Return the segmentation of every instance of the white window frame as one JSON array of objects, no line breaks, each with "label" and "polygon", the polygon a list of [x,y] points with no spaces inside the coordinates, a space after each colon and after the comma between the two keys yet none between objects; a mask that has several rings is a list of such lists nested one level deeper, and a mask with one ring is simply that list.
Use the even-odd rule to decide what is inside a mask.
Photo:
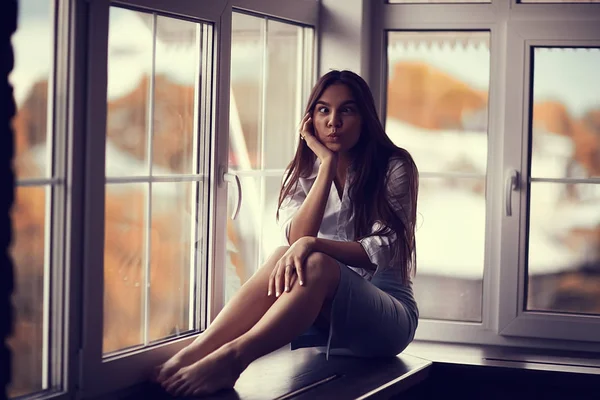
[{"label": "white window frame", "polygon": [[[214,265],[219,265],[216,257],[214,227],[220,211],[215,198],[222,181],[215,171],[216,160],[223,156],[218,154],[219,142],[227,136],[226,113],[221,107],[228,101],[228,82],[229,56],[226,44],[229,30],[230,11],[226,0],[199,0],[192,2],[171,2],[164,0],[129,0],[114,2],[107,0],[92,0],[83,18],[88,18],[87,101],[87,108],[85,176],[84,251],[83,266],[83,328],[79,367],[80,380],[79,387],[80,395],[87,397],[99,397],[125,388],[146,380],[150,369],[193,340],[195,335],[189,335],[104,359],[102,350],[103,324],[103,307],[105,166],[107,67],[108,17],[110,4],[120,4],[140,9],[195,19],[212,24],[213,30],[212,55],[212,65],[207,66],[212,76],[213,97],[210,103],[210,127],[205,127],[211,134],[211,159],[210,176],[206,177],[211,187],[209,218],[208,258],[208,279],[202,279],[204,285],[197,285],[200,290],[195,298],[197,324],[194,328],[196,334],[206,327],[206,311],[209,306],[207,299],[212,284],[205,285],[214,278]],[[206,275],[198,270],[198,277]]]},{"label": "white window frame", "polygon": [[[507,47],[508,51],[508,63],[515,68],[507,82],[506,121],[507,132],[515,132],[516,134],[505,137],[505,148],[521,149],[521,151],[505,152],[505,162],[506,170],[517,170],[520,176],[519,191],[513,195],[513,217],[503,217],[503,233],[502,266],[515,266],[501,268],[501,292],[499,322],[500,334],[508,336],[523,336],[543,338],[596,342],[600,342],[600,315],[581,315],[561,313],[546,313],[522,310],[526,301],[524,288],[527,277],[525,261],[528,248],[526,240],[528,214],[527,205],[530,175],[528,158],[530,146],[529,135],[531,114],[533,75],[531,54],[535,47],[544,46],[600,47],[600,17],[597,21],[573,21],[563,22],[559,25],[552,21],[518,21],[509,23]],[[590,178],[584,180],[594,184],[600,184],[600,178]],[[510,249],[518,249],[518,251],[507,251]]]},{"label": "white window frame", "polygon": [[[77,276],[77,270],[71,267],[70,260],[77,255],[78,247],[65,238],[78,232],[77,222],[71,217],[79,205],[72,195],[77,186],[77,172],[72,168],[71,161],[74,156],[72,148],[66,145],[75,140],[71,118],[73,106],[72,85],[73,73],[68,56],[73,47],[72,32],[68,23],[72,5],[68,0],[50,0],[50,13],[51,35],[47,44],[53,51],[48,72],[48,85],[46,115],[46,169],[41,177],[19,179],[15,176],[15,191],[20,187],[45,187],[44,254],[43,298],[42,383],[43,390],[22,396],[61,399],[68,399],[68,391],[74,387],[73,373],[74,361],[71,355],[72,345],[78,337],[77,324],[77,303],[70,300],[72,296],[76,296],[77,289],[73,278]],[[19,357],[19,353],[12,356]]]},{"label": "white window frame", "polygon": [[[296,24],[314,29],[313,40],[316,41],[317,33],[319,2],[315,0],[231,0],[232,12],[240,12],[259,17],[263,17],[280,22]],[[216,252],[221,261],[215,265],[225,265],[226,241],[227,235],[226,231],[227,217],[227,191],[218,191],[217,203],[223,208],[218,218],[215,234],[216,240]],[[283,170],[230,170],[228,161],[229,147],[229,134],[226,140],[220,141],[218,151],[220,155],[219,171],[230,173],[243,177],[249,176],[264,177],[283,174]],[[211,303],[209,318],[211,322],[225,305],[225,270],[221,268],[215,271],[215,278],[211,282],[212,286]],[[312,69],[315,70],[317,55],[317,46],[315,42],[313,57],[313,64]],[[229,76],[231,72],[227,71],[227,87],[230,86]],[[228,119],[230,110],[228,102],[226,110]],[[231,46],[231,34],[228,42],[229,50]],[[227,120],[228,132],[232,131],[229,128],[229,120]],[[228,22],[231,24],[231,17]],[[229,95],[226,100],[229,102]],[[232,128],[237,131],[237,127]]]},{"label": "white window frame", "polygon": [[[569,22],[568,28],[572,29],[586,22],[589,27],[600,24],[600,4],[520,4],[515,0],[494,0],[490,3],[470,4],[388,4],[382,0],[374,2],[371,10],[377,23],[372,27],[370,81],[380,115],[384,121],[387,80],[387,31],[444,30],[486,30],[491,32],[487,179],[486,188],[486,220],[482,319],[482,323],[420,319],[415,340],[564,349],[573,350],[600,351],[597,317],[528,315],[517,311],[516,304],[524,298],[516,296],[520,274],[524,269],[513,249],[525,250],[518,238],[525,226],[518,226],[513,217],[510,221],[504,216],[505,172],[512,169],[523,172],[524,135],[527,117],[523,120],[523,108],[514,109],[524,102],[523,86],[526,61],[524,49],[525,39],[514,32],[529,36],[533,43],[549,43],[553,40],[569,39],[574,42],[591,44],[586,35],[567,34],[566,28],[556,31],[556,22]],[[523,219],[525,192],[513,196],[513,214]],[[522,30],[529,25],[537,25],[527,30]]]}]

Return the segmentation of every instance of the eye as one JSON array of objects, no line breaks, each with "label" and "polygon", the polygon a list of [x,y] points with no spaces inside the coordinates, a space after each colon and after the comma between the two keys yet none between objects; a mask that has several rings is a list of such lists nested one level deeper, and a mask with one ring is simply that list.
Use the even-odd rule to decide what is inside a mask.
[{"label": "eye", "polygon": [[347,107],[344,107],[340,110],[344,113],[352,113],[354,111],[352,107],[351,107],[345,106]]},{"label": "eye", "polygon": [[322,106],[317,108],[317,111],[321,113],[326,113],[328,112],[328,108],[324,106]]}]

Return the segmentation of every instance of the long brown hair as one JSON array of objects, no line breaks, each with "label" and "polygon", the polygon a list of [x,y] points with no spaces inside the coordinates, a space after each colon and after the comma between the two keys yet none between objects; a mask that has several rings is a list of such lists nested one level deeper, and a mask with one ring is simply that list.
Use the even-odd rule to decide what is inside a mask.
[{"label": "long brown hair", "polygon": [[[313,88],[308,100],[305,112],[312,114],[317,102],[327,88],[334,84],[344,84],[350,89],[359,111],[362,123],[360,138],[352,150],[354,174],[349,189],[349,195],[354,213],[356,241],[369,236],[381,235],[390,236],[396,231],[397,237],[393,251],[394,259],[399,259],[402,269],[401,273],[403,282],[407,282],[410,272],[416,272],[416,256],[415,233],[418,186],[418,170],[409,152],[395,145],[386,134],[377,114],[372,94],[366,82],[358,75],[350,71],[333,70],[322,76]],[[279,210],[284,200],[297,187],[299,178],[308,176],[312,171],[317,156],[308,147],[305,141],[300,140],[294,157],[288,166],[279,197],[277,215],[279,219]],[[398,159],[404,165],[409,191],[406,195],[410,206],[408,210],[402,210],[405,218],[400,218],[394,211],[391,201],[396,205],[405,203],[399,199],[389,199],[386,190],[389,163],[391,158]],[[383,225],[377,232],[371,232],[374,222],[379,220]]]}]

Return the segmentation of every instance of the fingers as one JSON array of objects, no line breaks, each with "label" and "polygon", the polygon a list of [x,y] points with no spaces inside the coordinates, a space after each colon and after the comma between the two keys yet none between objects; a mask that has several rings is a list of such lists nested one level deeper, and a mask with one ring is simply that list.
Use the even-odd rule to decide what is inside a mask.
[{"label": "fingers", "polygon": [[295,263],[295,265],[296,269],[295,269],[299,282],[300,285],[303,286],[305,284],[304,273],[302,264],[298,259]]},{"label": "fingers", "polygon": [[285,267],[281,261],[275,273],[275,296],[278,297],[282,294],[283,290],[284,280],[284,275]]},{"label": "fingers", "polygon": [[278,261],[272,271],[269,278],[268,287],[268,291],[267,296],[271,296],[275,291],[275,275],[279,267],[279,265],[281,261]]},{"label": "fingers", "polygon": [[308,112],[303,118],[301,124],[301,128],[300,135],[301,139],[306,140],[307,136],[308,137],[314,136],[312,128],[312,118]]},{"label": "fingers", "polygon": [[300,274],[302,283],[304,285],[304,273],[299,259],[286,259],[288,258],[278,261],[269,278],[267,295],[270,296],[274,294],[276,298],[285,292],[290,292],[294,284],[298,279],[298,273]]},{"label": "fingers", "polygon": [[285,277],[284,275],[285,282],[284,291],[289,292],[292,286],[292,284],[291,280],[294,275],[295,269],[294,265],[290,264],[288,264],[285,268]]}]

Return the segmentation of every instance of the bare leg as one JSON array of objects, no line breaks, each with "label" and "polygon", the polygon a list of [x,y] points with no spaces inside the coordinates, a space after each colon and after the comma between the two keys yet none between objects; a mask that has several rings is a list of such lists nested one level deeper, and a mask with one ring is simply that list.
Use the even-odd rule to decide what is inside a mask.
[{"label": "bare leg", "polygon": [[233,387],[240,374],[254,360],[290,342],[309,327],[314,322],[324,305],[331,301],[337,289],[340,272],[336,261],[321,253],[313,253],[306,261],[306,286],[294,285],[290,292],[283,294],[254,326],[245,333],[229,342],[201,360],[181,369],[165,382],[164,386],[172,395],[198,395],[212,393],[220,389]]},{"label": "bare leg", "polygon": [[198,361],[212,352],[246,332],[259,321],[276,300],[275,296],[267,296],[268,282],[269,277],[276,263],[289,247],[280,247],[272,254],[263,267],[258,270],[240,289],[218,315],[208,328],[191,343],[158,368],[156,380],[161,384],[181,368]]}]

